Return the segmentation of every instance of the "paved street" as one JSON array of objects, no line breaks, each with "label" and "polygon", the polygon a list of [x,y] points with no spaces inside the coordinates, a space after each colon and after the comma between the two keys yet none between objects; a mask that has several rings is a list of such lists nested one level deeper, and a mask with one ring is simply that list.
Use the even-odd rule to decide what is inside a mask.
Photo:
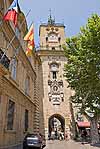
[{"label": "paved street", "polygon": [[83,145],[79,142],[75,142],[71,140],[67,141],[63,141],[55,140],[56,141],[49,140],[51,141],[47,141],[47,147],[46,145],[45,149],[99,149],[100,147],[95,147],[88,145],[90,144],[85,144]]}]

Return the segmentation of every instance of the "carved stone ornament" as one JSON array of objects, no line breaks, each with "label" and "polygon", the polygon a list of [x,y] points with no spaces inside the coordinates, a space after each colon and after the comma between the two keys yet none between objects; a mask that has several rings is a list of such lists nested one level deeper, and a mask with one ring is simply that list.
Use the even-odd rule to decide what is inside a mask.
[{"label": "carved stone ornament", "polygon": [[60,105],[63,100],[64,96],[64,94],[62,90],[63,85],[63,81],[62,80],[58,81],[54,80],[55,81],[48,80],[48,85],[50,86],[50,90],[48,94],[49,98],[49,101],[51,101],[53,105]]}]

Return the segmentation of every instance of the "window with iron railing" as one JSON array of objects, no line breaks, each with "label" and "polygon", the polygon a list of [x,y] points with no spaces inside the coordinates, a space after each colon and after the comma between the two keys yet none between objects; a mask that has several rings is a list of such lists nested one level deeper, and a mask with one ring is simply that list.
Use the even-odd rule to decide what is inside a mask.
[{"label": "window with iron railing", "polygon": [[4,50],[0,49],[0,62],[3,66],[4,64],[4,68],[5,66],[8,70],[9,68],[10,60],[9,59],[3,51]]}]

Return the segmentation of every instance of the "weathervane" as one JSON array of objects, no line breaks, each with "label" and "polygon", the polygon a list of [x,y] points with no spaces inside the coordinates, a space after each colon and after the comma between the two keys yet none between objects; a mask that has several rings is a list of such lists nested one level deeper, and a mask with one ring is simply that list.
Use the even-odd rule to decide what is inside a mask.
[{"label": "weathervane", "polygon": [[49,9],[50,14],[48,20],[48,24],[53,25],[55,23],[55,19],[52,19],[51,13],[51,9]]}]

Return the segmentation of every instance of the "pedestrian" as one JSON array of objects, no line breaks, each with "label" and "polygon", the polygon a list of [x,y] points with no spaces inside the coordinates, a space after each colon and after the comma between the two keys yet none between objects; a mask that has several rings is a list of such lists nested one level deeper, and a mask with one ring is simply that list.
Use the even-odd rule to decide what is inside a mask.
[{"label": "pedestrian", "polygon": [[55,136],[55,132],[53,131],[51,131],[51,139],[54,140]]},{"label": "pedestrian", "polygon": [[68,134],[66,132],[65,137],[66,142],[68,139]]},{"label": "pedestrian", "polygon": [[59,140],[62,140],[62,135],[60,131],[59,136]]},{"label": "pedestrian", "polygon": [[86,130],[82,130],[81,136],[82,140],[82,144],[84,144],[86,142],[87,138],[87,131]]},{"label": "pedestrian", "polygon": [[62,130],[61,134],[62,136],[62,140],[64,140],[64,132]]},{"label": "pedestrian", "polygon": [[58,139],[58,134],[56,129],[55,134],[55,139]]}]

